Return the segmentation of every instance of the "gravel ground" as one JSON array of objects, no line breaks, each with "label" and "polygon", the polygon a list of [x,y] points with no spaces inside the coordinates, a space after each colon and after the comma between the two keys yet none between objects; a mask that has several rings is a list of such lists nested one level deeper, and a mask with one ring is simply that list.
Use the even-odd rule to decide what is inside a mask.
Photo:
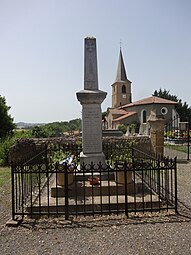
[{"label": "gravel ground", "polygon": [[0,254],[36,255],[61,254],[65,255],[72,254],[78,255],[79,254],[95,255],[100,254],[109,255],[116,254],[120,255],[129,254],[137,255],[148,254],[185,254],[183,255],[191,254],[191,163],[178,165],[178,186],[179,208],[180,215],[166,215],[156,214],[153,216],[146,214],[145,216],[141,215],[127,219],[123,216],[119,217],[109,218],[105,217],[93,219],[89,218],[83,219],[77,219],[72,222],[67,222],[61,219],[56,219],[33,221],[25,221],[18,228],[5,227],[6,220],[10,218],[10,195],[4,193],[0,208],[1,215],[0,218]]}]

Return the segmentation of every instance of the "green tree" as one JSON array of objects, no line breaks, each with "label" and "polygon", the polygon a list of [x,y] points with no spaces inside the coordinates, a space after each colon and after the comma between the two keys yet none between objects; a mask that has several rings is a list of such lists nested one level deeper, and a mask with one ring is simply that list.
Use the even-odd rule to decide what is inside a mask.
[{"label": "green tree", "polygon": [[0,96],[0,139],[1,139],[7,135],[8,135],[12,132],[15,127],[15,124],[13,122],[13,118],[8,113],[11,107],[9,106],[7,106],[5,97]]},{"label": "green tree", "polygon": [[69,129],[72,130],[81,130],[81,119],[72,119],[74,120],[70,120],[69,123]]},{"label": "green tree", "polygon": [[102,113],[102,121],[107,115],[107,111],[103,112]]},{"label": "green tree", "polygon": [[47,138],[48,136],[48,134],[44,128],[45,127],[35,126],[32,130],[32,135],[36,138]]},{"label": "green tree", "polygon": [[123,125],[125,124],[121,124],[119,125],[118,126],[118,130],[122,131],[123,133],[124,134],[125,134],[127,130],[127,126]]},{"label": "green tree", "polygon": [[63,135],[65,131],[73,133],[73,131],[77,130],[77,131],[81,130],[81,119],[75,119],[73,120],[68,121],[70,122],[64,121],[66,122],[55,122],[46,124],[42,126],[37,126],[33,127],[32,131],[32,135],[37,138],[55,137],[59,137]]},{"label": "green tree", "polygon": [[184,122],[185,121],[189,121],[191,124],[191,107],[188,106],[187,102],[185,102],[183,103],[181,99],[180,99],[175,95],[171,95],[169,90],[164,89],[163,91],[161,88],[157,91],[157,90],[154,91],[153,96],[161,97],[162,98],[177,102],[176,106],[175,104],[175,109],[176,109],[180,117],[180,120]]}]

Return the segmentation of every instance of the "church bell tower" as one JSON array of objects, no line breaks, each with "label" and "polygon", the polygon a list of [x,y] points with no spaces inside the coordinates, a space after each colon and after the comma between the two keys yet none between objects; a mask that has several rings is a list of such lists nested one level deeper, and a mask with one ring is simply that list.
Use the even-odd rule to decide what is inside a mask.
[{"label": "church bell tower", "polygon": [[129,80],[127,78],[125,67],[122,54],[121,47],[120,49],[119,58],[118,62],[117,71],[115,82],[112,85],[112,108],[116,108],[130,103],[132,102],[131,85],[132,82]]}]

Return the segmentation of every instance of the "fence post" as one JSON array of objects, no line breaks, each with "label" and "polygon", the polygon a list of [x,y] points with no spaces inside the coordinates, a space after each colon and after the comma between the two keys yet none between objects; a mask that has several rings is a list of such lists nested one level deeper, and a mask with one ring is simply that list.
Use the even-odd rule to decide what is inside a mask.
[{"label": "fence post", "polygon": [[[164,160],[165,164],[164,172],[165,180],[164,178],[165,184],[164,182],[165,192],[165,198],[168,204],[169,201],[169,197],[170,195],[169,191],[170,193],[169,186],[169,168],[165,166],[168,166],[169,164],[169,158],[165,158]],[[170,162],[172,163],[172,159]]]},{"label": "fence post", "polygon": [[14,165],[12,161],[11,164],[11,176],[12,190],[12,219],[15,220],[15,197],[14,182]]},{"label": "fence post", "polygon": [[174,171],[175,177],[174,175],[174,180],[175,184],[174,182],[175,188],[175,213],[178,213],[178,206],[177,191],[177,157],[175,157],[174,160],[175,168],[174,166]]},{"label": "fence post", "polygon": [[161,196],[160,187],[160,161],[158,157],[157,162],[157,191],[160,199]]},{"label": "fence post", "polygon": [[189,156],[189,149],[190,139],[190,135],[189,128],[190,124],[188,120],[187,134],[188,142],[188,149],[187,158],[188,162],[190,157]]},{"label": "fence post", "polygon": [[132,156],[131,154],[132,159],[132,163],[134,163],[134,144],[132,142],[132,152],[131,150]]},{"label": "fence post", "polygon": [[124,171],[125,183],[125,214],[128,218],[128,200],[127,195],[128,197],[127,187],[128,183],[127,185],[127,171],[128,171],[127,167],[127,163],[125,160],[124,165],[124,169],[123,167]]},{"label": "fence post", "polygon": [[46,173],[46,177],[48,177],[48,147],[46,143],[45,146],[45,159]]},{"label": "fence post", "polygon": [[64,182],[65,186],[65,220],[68,220],[69,219],[69,215],[68,200],[68,167],[67,163],[64,163],[64,173],[65,181],[64,179],[65,184]]}]

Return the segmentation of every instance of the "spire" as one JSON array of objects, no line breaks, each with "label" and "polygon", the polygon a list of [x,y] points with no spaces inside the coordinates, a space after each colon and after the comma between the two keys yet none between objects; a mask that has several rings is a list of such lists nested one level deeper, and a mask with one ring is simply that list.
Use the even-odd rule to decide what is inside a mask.
[{"label": "spire", "polygon": [[116,80],[116,82],[121,81],[126,81],[127,79],[127,77],[124,63],[121,49],[121,44],[120,46],[120,51],[118,63],[116,78],[115,82]]}]

